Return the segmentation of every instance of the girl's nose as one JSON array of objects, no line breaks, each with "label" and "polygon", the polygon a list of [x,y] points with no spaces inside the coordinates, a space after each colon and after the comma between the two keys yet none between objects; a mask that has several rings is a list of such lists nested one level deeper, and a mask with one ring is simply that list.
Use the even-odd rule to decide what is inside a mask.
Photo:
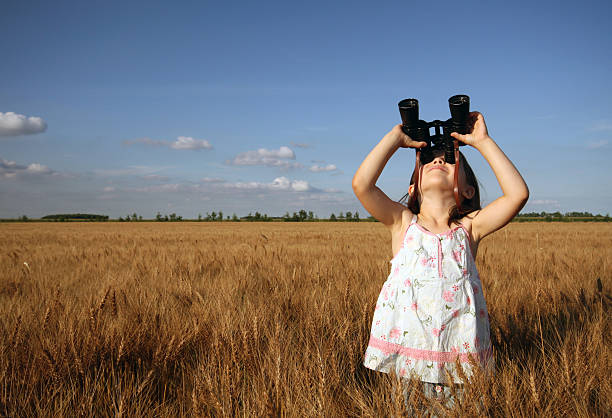
[{"label": "girl's nose", "polygon": [[444,157],[442,156],[438,156],[434,158],[433,163],[436,164],[444,164],[445,162]]}]

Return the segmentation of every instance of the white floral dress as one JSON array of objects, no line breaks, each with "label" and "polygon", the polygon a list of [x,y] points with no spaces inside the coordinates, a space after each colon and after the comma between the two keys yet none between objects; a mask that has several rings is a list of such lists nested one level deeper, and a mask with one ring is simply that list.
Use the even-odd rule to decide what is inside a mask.
[{"label": "white floral dress", "polygon": [[384,284],[378,298],[373,318],[370,337],[363,364],[373,370],[388,373],[393,369],[401,378],[412,375],[424,382],[450,384],[443,369],[448,370],[455,384],[465,383],[457,374],[454,362],[457,356],[466,376],[471,378],[472,372],[468,357],[469,352],[485,371],[494,372],[494,360],[491,348],[489,319],[480,279],[470,247],[469,233],[462,225],[441,234],[433,234],[417,223],[415,214],[404,234],[400,250],[391,261],[391,272]]}]

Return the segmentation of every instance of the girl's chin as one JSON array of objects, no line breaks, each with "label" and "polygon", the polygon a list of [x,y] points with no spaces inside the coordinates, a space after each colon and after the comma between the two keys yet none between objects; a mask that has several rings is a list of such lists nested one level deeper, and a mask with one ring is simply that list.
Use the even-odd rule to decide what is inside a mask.
[{"label": "girl's chin", "polygon": [[423,192],[427,192],[442,193],[447,192],[445,193],[453,194],[454,189],[453,184],[446,184],[444,185],[432,185],[428,187],[422,187],[421,190]]},{"label": "girl's chin", "polygon": [[438,181],[434,181],[428,182],[424,184],[421,184],[421,188],[424,190],[430,189],[439,190],[449,189],[450,188],[452,190],[454,186],[453,182],[445,179],[441,179]]}]

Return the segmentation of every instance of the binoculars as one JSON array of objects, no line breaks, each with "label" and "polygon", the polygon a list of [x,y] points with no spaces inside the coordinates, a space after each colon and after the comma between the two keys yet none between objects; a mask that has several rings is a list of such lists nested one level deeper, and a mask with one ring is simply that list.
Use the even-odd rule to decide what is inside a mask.
[{"label": "binoculars", "polygon": [[[427,143],[427,146],[416,150],[417,154],[420,158],[420,164],[426,164],[432,161],[435,153],[441,150],[444,152],[446,163],[455,164],[455,138],[449,135],[453,132],[463,134],[467,134],[471,133],[471,127],[468,126],[470,98],[466,95],[455,95],[448,99],[451,116],[451,118],[445,121],[437,120],[430,122],[419,120],[419,111],[418,100],[412,98],[401,100],[398,104],[402,122],[402,131],[415,141],[423,141]],[[430,128],[435,128],[435,134],[430,136]],[[457,147],[465,144],[458,141]],[[442,133],[439,131],[442,126]]]}]

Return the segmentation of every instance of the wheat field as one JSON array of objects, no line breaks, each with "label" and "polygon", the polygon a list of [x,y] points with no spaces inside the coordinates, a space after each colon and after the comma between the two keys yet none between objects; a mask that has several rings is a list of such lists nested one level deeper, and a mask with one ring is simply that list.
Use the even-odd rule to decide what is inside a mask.
[{"label": "wheat field", "polygon": [[[362,365],[376,300],[390,269],[391,247],[389,231],[380,223],[248,223],[141,222],[135,223],[0,223],[2,242],[0,277],[0,416],[403,416],[399,383],[395,376],[368,370]],[[411,401],[415,407],[439,411],[439,416],[606,416],[612,411],[610,308],[612,301],[612,223],[513,223],[482,240],[476,259],[489,311],[496,368],[494,379],[477,373],[467,385],[464,400],[450,409],[417,395]],[[477,411],[475,399],[481,399],[485,409]]]}]

